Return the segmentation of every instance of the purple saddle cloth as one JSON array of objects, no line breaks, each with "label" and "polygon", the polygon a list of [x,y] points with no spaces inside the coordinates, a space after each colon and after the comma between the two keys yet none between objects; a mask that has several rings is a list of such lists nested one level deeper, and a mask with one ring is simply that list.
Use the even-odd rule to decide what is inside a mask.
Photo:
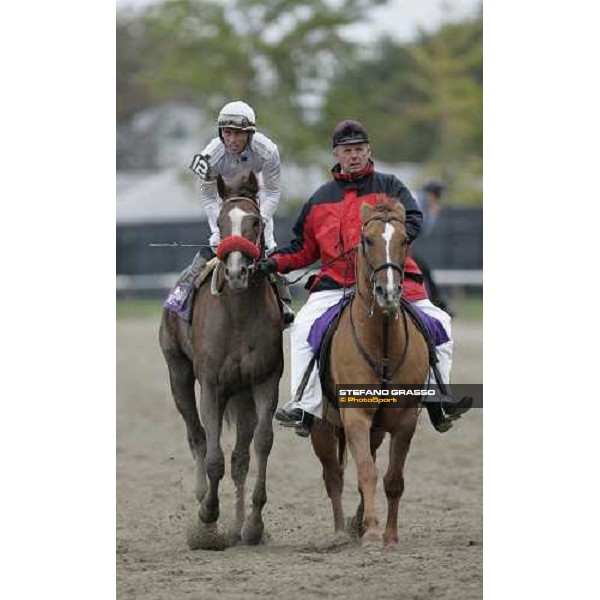
[{"label": "purple saddle cloth", "polygon": [[171,290],[163,306],[176,314],[186,322],[191,322],[192,314],[194,291],[193,285],[189,283],[182,283],[178,281],[178,282]]},{"label": "purple saddle cloth", "polygon": [[[316,319],[311,328],[308,337],[308,341],[314,354],[318,357],[324,337],[331,323],[341,311],[350,301],[352,297],[345,297],[337,304],[326,310],[321,316]],[[436,319],[427,314],[422,310],[411,303],[411,307],[421,322],[436,346],[440,345],[450,340],[442,324]]]},{"label": "purple saddle cloth", "polygon": [[427,331],[435,346],[438,346],[449,341],[451,341],[441,322],[426,313],[421,309],[413,304],[410,305]]},{"label": "purple saddle cloth", "polygon": [[342,298],[339,303],[328,308],[321,316],[316,319],[311,327],[308,337],[308,341],[314,354],[318,357],[324,337],[331,323],[343,309],[350,302],[352,298],[351,296],[347,296]]}]

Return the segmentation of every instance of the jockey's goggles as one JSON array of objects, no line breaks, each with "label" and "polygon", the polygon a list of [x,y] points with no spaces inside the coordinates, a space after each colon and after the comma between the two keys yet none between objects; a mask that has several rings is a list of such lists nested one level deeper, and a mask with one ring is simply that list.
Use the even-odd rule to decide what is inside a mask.
[{"label": "jockey's goggles", "polygon": [[253,123],[251,123],[247,117],[239,115],[222,115],[218,121],[218,128],[227,128],[240,129],[246,131],[255,131],[255,127]]}]

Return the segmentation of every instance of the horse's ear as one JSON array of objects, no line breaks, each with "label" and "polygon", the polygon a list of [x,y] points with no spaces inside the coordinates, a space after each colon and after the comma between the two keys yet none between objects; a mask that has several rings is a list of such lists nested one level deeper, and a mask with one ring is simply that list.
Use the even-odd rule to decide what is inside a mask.
[{"label": "horse's ear", "polygon": [[247,183],[251,192],[255,195],[257,195],[259,190],[259,185],[258,180],[254,172],[250,171],[247,179]]},{"label": "horse's ear", "polygon": [[363,203],[361,207],[361,218],[364,223],[372,213],[373,211],[372,207],[368,204],[367,203]]},{"label": "horse's ear", "polygon": [[225,200],[227,196],[227,186],[221,174],[218,174],[217,179],[217,185],[218,193],[221,198],[221,199]]}]

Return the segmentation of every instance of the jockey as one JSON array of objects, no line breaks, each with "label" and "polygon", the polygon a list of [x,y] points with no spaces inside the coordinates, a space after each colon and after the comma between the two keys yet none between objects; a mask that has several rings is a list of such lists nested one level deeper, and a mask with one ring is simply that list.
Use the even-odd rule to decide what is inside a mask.
[{"label": "jockey", "polygon": [[[402,203],[406,212],[405,228],[410,243],[418,236],[422,225],[422,212],[408,188],[395,176],[375,171],[367,132],[362,124],[356,121],[344,120],[335,127],[332,138],[333,154],[337,163],[332,170],[333,180],[319,188],[304,206],[294,227],[295,238],[288,247],[277,251],[270,257],[259,262],[259,268],[265,272],[287,272],[306,267],[319,260],[325,265],[306,283],[310,293],[308,300],[299,312],[291,331],[291,402],[276,411],[275,418],[284,423],[295,423],[297,434],[306,436],[313,418],[322,416],[322,393],[318,370],[313,368],[299,403],[294,399],[313,354],[308,338],[312,323],[329,308],[337,304],[355,283],[354,257],[349,253],[339,256],[358,245],[362,226],[360,211],[362,203],[374,205],[379,194],[384,193]],[[406,299],[440,322],[447,334],[448,341],[436,347],[438,368],[444,383],[449,383],[452,355],[451,320],[448,314],[433,304],[428,298],[419,269],[410,255],[406,260],[404,295]]]},{"label": "jockey", "polygon": [[[219,113],[217,122],[218,136],[211,140],[201,153],[194,156],[190,169],[200,177],[200,197],[206,212],[211,233],[209,242],[210,246],[199,251],[191,264],[184,272],[165,304],[169,307],[185,303],[193,287],[193,282],[207,262],[215,256],[214,251],[220,243],[220,235],[217,223],[221,202],[218,195],[216,179],[218,174],[222,175],[225,179],[233,177],[242,170],[253,170],[258,176],[262,175],[262,184],[259,194],[260,210],[265,226],[264,232],[267,255],[276,247],[273,230],[273,217],[280,200],[280,159],[277,145],[266,136],[256,131],[255,111],[244,101],[234,101],[226,104]],[[283,278],[278,278],[278,288],[283,301],[284,321],[286,325],[294,320],[289,291]]]}]

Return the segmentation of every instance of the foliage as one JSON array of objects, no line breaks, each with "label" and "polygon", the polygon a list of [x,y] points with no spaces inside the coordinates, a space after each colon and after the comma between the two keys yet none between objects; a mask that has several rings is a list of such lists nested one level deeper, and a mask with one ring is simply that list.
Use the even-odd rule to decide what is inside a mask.
[{"label": "foliage", "polygon": [[153,104],[156,100],[145,83],[141,78],[145,68],[145,51],[147,44],[142,23],[139,18],[128,12],[121,12],[118,16],[116,26],[116,99],[117,121],[122,122],[128,119],[139,110]]},{"label": "foliage", "polygon": [[446,24],[433,34],[422,33],[416,42],[402,45],[387,38],[380,41],[373,56],[347,66],[338,79],[330,86],[323,113],[322,126],[323,135],[333,122],[351,115],[364,121],[374,142],[374,154],[381,159],[390,162],[406,161],[426,163],[431,176],[444,179],[458,195],[476,202],[481,200],[482,144],[482,16],[460,23]]},{"label": "foliage", "polygon": [[169,0],[133,13],[119,13],[117,20],[117,118],[124,121],[142,107],[168,100],[190,101],[202,107],[208,115],[215,115],[222,104],[233,99],[244,99],[256,108],[259,128],[276,140],[284,156],[300,162],[314,159],[315,151],[327,151],[332,124],[345,117],[364,120],[373,141],[375,158],[394,163],[401,161],[425,163],[427,174],[447,180],[455,196],[474,202],[481,201],[482,91],[482,16],[443,25],[435,32],[423,32],[410,44],[384,38],[375,41],[369,52],[344,36],[345,28],[361,21],[373,6],[385,4],[385,0],[191,0]]},{"label": "foliage", "polygon": [[[301,3],[296,0],[233,0],[226,2],[211,0],[173,0],[149,8],[140,15],[144,42],[131,38],[132,47],[144,46],[144,55],[134,81],[147,90],[150,97],[162,100],[173,99],[193,101],[204,107],[209,115],[215,113],[223,103],[235,98],[243,99],[256,107],[260,126],[274,137],[287,153],[301,159],[316,142],[312,104],[318,97],[324,84],[335,75],[340,57],[351,51],[351,45],[343,39],[340,29],[355,22],[368,9],[386,0],[345,0],[336,2],[334,6],[325,0],[313,0]],[[133,50],[121,44],[118,50],[125,52],[124,63]],[[121,30],[126,29],[123,23],[117,23]],[[119,113],[128,114],[123,107]]]}]

